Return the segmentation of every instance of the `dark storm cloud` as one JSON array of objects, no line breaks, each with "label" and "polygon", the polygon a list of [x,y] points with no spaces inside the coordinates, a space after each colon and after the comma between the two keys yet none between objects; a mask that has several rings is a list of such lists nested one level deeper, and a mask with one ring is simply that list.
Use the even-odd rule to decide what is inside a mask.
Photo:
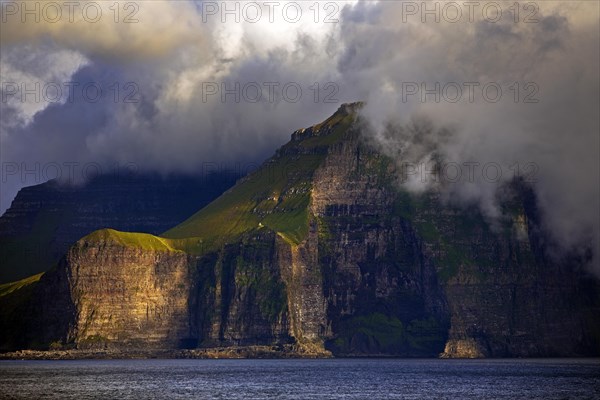
[{"label": "dark storm cloud", "polygon": [[[450,162],[494,162],[506,166],[534,164],[537,168],[535,188],[540,202],[546,226],[553,235],[557,249],[594,248],[597,255],[600,246],[599,195],[599,133],[598,21],[588,15],[598,11],[598,5],[540,3],[537,24],[515,24],[511,18],[494,24],[476,20],[473,24],[411,23],[393,25],[390,21],[401,21],[400,8],[386,1],[379,6],[385,9],[378,20],[341,27],[347,44],[341,68],[368,92],[365,114],[382,149],[402,162],[424,163],[440,156]],[[474,102],[462,101],[455,103],[443,99],[437,102],[430,96],[424,104],[418,95],[404,102],[402,84],[407,82],[424,83],[429,90],[436,84],[476,82],[482,85],[489,82],[500,84],[504,90],[501,101],[496,103],[480,98]],[[475,182],[459,182],[441,188],[449,201],[461,204],[477,204],[492,220],[501,214],[498,204],[498,186],[514,176],[505,173],[501,182],[491,184],[480,179]],[[431,132],[436,133],[450,127],[453,134],[451,141],[443,135],[427,136],[427,148],[404,133],[391,138],[384,133],[389,122],[410,127],[415,116],[427,117],[433,126]],[[532,91],[521,91],[527,83],[535,84],[537,103],[524,103],[525,96]],[[418,179],[404,184],[415,191],[431,187]],[[515,101],[509,86],[518,81],[521,89],[519,100]],[[396,44],[404,51],[392,52]]]},{"label": "dark storm cloud", "polygon": [[[143,5],[139,23],[129,27],[102,21],[90,34],[82,24],[45,26],[41,23],[24,30],[17,24],[3,26],[2,52],[3,74],[19,79],[95,81],[103,85],[136,83],[136,103],[106,99],[93,103],[81,99],[53,104],[2,103],[2,162],[95,162],[105,165],[133,163],[142,170],[195,172],[206,162],[260,162],[288,139],[291,131],[321,121],[345,101],[367,100],[364,115],[370,123],[375,141],[399,161],[428,161],[435,155],[456,162],[534,163],[539,167],[536,186],[546,225],[561,248],[572,249],[583,243],[595,245],[600,240],[598,177],[598,90],[598,4],[586,2],[539,2],[538,23],[516,23],[508,8],[514,3],[501,3],[504,18],[494,24],[479,17],[471,22],[421,22],[421,15],[407,16],[401,2],[340,3],[337,24],[314,23],[311,18],[295,25],[277,18],[275,23],[222,23],[218,17],[203,23],[198,4],[154,1]],[[478,97],[474,102],[419,101],[419,96],[403,99],[403,84],[412,83],[432,85],[463,82],[497,83],[504,88],[502,101],[493,104]],[[497,185],[480,182],[450,185],[444,189],[447,200],[462,204],[477,204],[491,219],[498,218]],[[236,82],[241,88],[250,83],[259,84],[262,98],[256,103],[229,95],[222,101],[221,88],[235,88]],[[9,180],[2,185],[2,211],[23,182]],[[303,89],[302,97],[294,103],[282,95],[280,88],[291,81]],[[536,83],[538,103],[523,103],[523,84]],[[334,82],[334,103],[325,103],[323,85]],[[385,136],[385,129],[390,123],[404,128],[403,134],[393,137]],[[512,101],[510,84],[520,83],[520,101]],[[279,83],[271,100],[265,83]],[[216,84],[220,92],[207,96],[206,85]],[[423,190],[418,182],[407,183],[410,190]],[[319,97],[315,102],[313,84],[320,83]],[[417,130],[427,120],[429,135]],[[27,58],[22,55],[23,44],[29,46]]]}]

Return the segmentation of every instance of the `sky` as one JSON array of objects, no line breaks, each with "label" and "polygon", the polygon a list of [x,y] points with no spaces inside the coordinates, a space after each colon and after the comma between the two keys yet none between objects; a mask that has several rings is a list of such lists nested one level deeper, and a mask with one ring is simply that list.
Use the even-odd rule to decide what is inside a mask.
[{"label": "sky", "polygon": [[[345,102],[367,101],[362,113],[375,146],[395,159],[406,176],[398,183],[416,192],[438,185],[446,200],[466,207],[478,206],[492,222],[502,217],[498,203],[498,188],[517,174],[532,184],[536,192],[545,225],[558,252],[592,246],[596,255],[594,264],[599,272],[600,240],[599,3],[594,1],[478,2],[349,1],[343,2],[130,1],[20,2],[1,0],[0,51],[0,162],[2,166],[0,212],[4,212],[19,189],[57,176],[74,184],[97,172],[120,173],[128,170],[201,174],[216,167],[250,171],[288,140],[293,131],[322,121]],[[427,163],[441,159],[445,164],[446,184],[440,185],[427,177]]]}]

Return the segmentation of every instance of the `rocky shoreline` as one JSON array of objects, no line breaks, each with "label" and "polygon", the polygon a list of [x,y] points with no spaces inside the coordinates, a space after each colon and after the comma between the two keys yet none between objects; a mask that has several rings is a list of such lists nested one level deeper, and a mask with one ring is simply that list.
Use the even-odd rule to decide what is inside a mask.
[{"label": "rocky shoreline", "polygon": [[112,350],[107,349],[97,350],[76,349],[62,350],[21,350],[12,352],[0,353],[0,360],[73,360],[96,359],[156,359],[160,358],[177,359],[248,359],[252,358],[259,359],[310,358],[333,358],[330,352],[308,352],[299,350],[290,344],[289,346],[249,346],[227,347],[175,350],[146,350],[142,349],[128,350]]}]

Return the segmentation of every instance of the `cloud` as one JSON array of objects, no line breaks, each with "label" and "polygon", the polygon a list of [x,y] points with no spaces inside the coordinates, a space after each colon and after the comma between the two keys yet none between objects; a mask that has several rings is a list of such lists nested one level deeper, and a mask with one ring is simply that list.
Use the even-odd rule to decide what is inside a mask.
[{"label": "cloud", "polygon": [[[383,148],[403,162],[428,163],[434,154],[462,166],[464,162],[480,162],[478,174],[485,163],[496,163],[503,167],[503,177],[497,182],[481,176],[473,182],[462,180],[442,188],[447,198],[455,203],[476,204],[491,218],[499,217],[498,187],[513,178],[517,165],[521,168],[520,174],[533,178],[547,230],[552,234],[557,248],[572,251],[589,246],[600,251],[600,198],[597,184],[600,180],[599,149],[599,55],[598,21],[588,17],[598,11],[598,4],[565,4],[542,2],[537,14],[538,24],[518,24],[511,18],[492,24],[482,20],[467,24],[430,23],[418,28],[410,24],[385,24],[386,19],[401,20],[400,7],[383,2],[379,19],[347,27],[347,53],[340,58],[343,62],[342,69],[357,77],[355,82],[369,92],[364,112]],[[405,134],[391,139],[384,134],[388,122],[409,125],[415,115],[427,116],[436,127],[431,132],[442,132],[441,128],[452,128],[453,137],[419,135],[429,147],[420,150],[414,136],[407,142]],[[503,92],[499,102],[490,101],[479,89],[487,83],[499,84]],[[474,102],[469,100],[464,82],[479,83]],[[405,51],[389,56],[393,45],[385,37],[397,39]],[[406,96],[406,82],[418,84],[418,95]],[[441,93],[439,103],[431,93],[422,101],[423,85],[433,92]],[[455,84],[463,88],[463,95],[457,103],[453,102]],[[405,185],[415,190],[424,189],[414,179]],[[449,84],[451,95],[444,96],[443,87]],[[435,90],[437,82],[442,89]],[[539,100],[530,104],[527,100]]]},{"label": "cloud", "polygon": [[60,103],[66,101],[67,96],[59,96],[58,92],[68,88],[61,86],[57,88],[51,83],[58,82],[69,82],[73,73],[87,63],[87,59],[79,53],[73,51],[55,48],[51,48],[47,45],[36,48],[28,43],[9,52],[3,52],[0,62],[0,75],[3,111],[9,108],[9,114],[0,117],[0,123],[5,127],[17,125],[30,124],[35,114],[54,102]]},{"label": "cloud", "polygon": [[[481,2],[472,19],[464,6],[460,22],[448,22],[452,14],[442,14],[451,2],[438,2],[440,22],[428,14],[424,23],[420,2],[339,2],[315,15],[310,3],[302,3],[302,19],[292,24],[282,13],[284,3],[273,13],[273,23],[268,20],[267,6],[260,2],[262,18],[256,23],[219,12],[207,15],[206,6],[224,7],[222,2],[142,1],[136,14],[137,24],[114,23],[112,11],[103,9],[104,19],[89,25],[82,16],[73,23],[22,23],[18,18],[2,24],[2,80],[93,82],[102,87],[104,96],[93,103],[79,90],[59,103],[22,103],[17,95],[2,104],[0,156],[3,162],[33,163],[93,162],[105,166],[134,164],[140,169],[164,172],[197,172],[205,162],[258,163],[287,141],[292,130],[310,125],[330,115],[344,101],[367,100],[364,112],[379,143],[400,161],[427,161],[437,157],[460,164],[466,162],[497,163],[505,169],[500,183],[481,180],[446,185],[447,199],[462,204],[477,204],[491,218],[498,217],[497,186],[512,177],[509,166],[538,167],[535,186],[546,225],[561,247],[571,250],[583,243],[600,243],[599,198],[598,79],[598,4],[593,2],[537,2],[537,9],[526,9],[522,3],[516,16],[512,2]],[[1,211],[23,183],[18,173],[3,180]],[[493,23],[481,10],[487,4],[500,4],[503,18]],[[389,124],[405,128],[400,136],[386,137],[384,133]],[[299,86],[303,94],[294,102],[282,90],[287,83],[290,93]],[[440,102],[430,93],[421,101],[422,88],[433,90],[440,84]],[[494,93],[497,83],[502,89],[501,101],[493,102],[484,96]],[[449,101],[457,86],[464,90],[459,101]],[[471,102],[466,84],[478,83]],[[324,18],[332,11],[339,22],[325,23]],[[412,190],[423,190],[418,181],[412,181]],[[524,22],[534,12],[537,23]],[[481,91],[485,84],[491,84],[489,93]],[[418,94],[407,95],[417,84]],[[131,93],[135,102],[123,101]],[[525,103],[526,96],[539,102]],[[116,83],[119,99],[114,101]],[[329,94],[334,103],[324,102]],[[250,100],[260,93],[260,101]],[[417,128],[430,126],[424,133]]]},{"label": "cloud", "polygon": [[[80,169],[87,164],[100,164],[105,172],[117,165],[134,165],[141,170],[157,170],[163,172],[196,172],[206,163],[223,163],[232,168],[235,163],[252,164],[260,162],[288,139],[291,132],[328,116],[337,105],[333,104],[325,109],[322,101],[314,101],[314,82],[322,84],[334,79],[336,75],[329,50],[333,26],[309,23],[290,30],[290,24],[279,18],[272,24],[236,23],[232,17],[223,24],[219,15],[204,22],[195,3],[153,1],[140,3],[139,23],[132,26],[103,21],[93,27],[99,34],[91,35],[80,32],[85,21],[70,25],[32,24],[34,29],[22,33],[20,20],[2,27],[2,59],[12,80],[21,81],[31,68],[49,72],[32,76],[30,80],[44,83],[55,82],[63,88],[68,81],[76,84],[74,91],[57,102],[22,102],[19,93],[8,96],[8,101],[2,104],[3,114],[1,157],[9,172],[3,170],[2,212],[20,186],[42,182],[47,176],[42,172],[27,174],[26,170],[50,164],[77,163]],[[285,99],[283,89],[288,83],[292,97],[296,86],[303,94],[297,99]],[[262,90],[260,101],[253,103],[246,98],[254,95],[256,85]],[[237,87],[242,100],[231,94],[223,98],[220,94]],[[218,92],[207,96],[206,85],[217,86]],[[155,19],[143,18],[142,10],[162,17]],[[148,48],[141,40],[161,42]],[[94,95],[96,87],[103,93],[97,100]],[[53,60],[59,60],[65,66],[62,70]],[[92,96],[84,89],[90,85]],[[79,63],[68,62],[71,57]]]},{"label": "cloud", "polygon": [[42,0],[32,3],[4,1],[2,6],[3,16],[2,32],[0,43],[4,46],[39,43],[50,40],[62,48],[78,51],[90,57],[101,57],[116,61],[127,61],[138,58],[145,59],[166,55],[183,42],[201,42],[204,38],[202,25],[193,3],[184,1],[123,1],[115,2],[93,1],[59,2],[48,0]]}]

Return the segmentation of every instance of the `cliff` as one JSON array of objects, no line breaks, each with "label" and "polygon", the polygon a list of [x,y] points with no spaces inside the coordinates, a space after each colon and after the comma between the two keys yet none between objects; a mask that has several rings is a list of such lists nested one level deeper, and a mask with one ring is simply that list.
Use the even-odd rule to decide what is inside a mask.
[{"label": "cliff", "polygon": [[361,105],[344,105],[325,122],[293,133],[292,140],[256,171],[181,224],[159,236],[103,230],[88,235],[72,246],[57,268],[33,280],[1,288],[3,349],[49,346],[132,350],[137,348],[184,349],[248,346],[280,346],[306,356],[348,356],[381,355],[432,357],[494,357],[583,356],[600,355],[600,287],[598,281],[584,270],[584,261],[571,256],[559,260],[547,256],[547,240],[541,227],[532,189],[517,181],[505,188],[503,199],[504,218],[492,229],[478,210],[452,206],[442,201],[438,192],[411,194],[397,184],[395,163],[374,149],[365,139],[355,109]]},{"label": "cliff", "polygon": [[193,213],[216,198],[235,183],[238,177],[234,172],[221,171],[198,177],[191,177],[183,175],[173,175],[167,178],[149,174],[99,175],[80,185],[67,185],[54,180],[21,189],[9,208],[0,218],[0,283],[14,281],[50,269],[78,239],[98,229],[109,228],[120,230],[159,234],[183,221]]}]

